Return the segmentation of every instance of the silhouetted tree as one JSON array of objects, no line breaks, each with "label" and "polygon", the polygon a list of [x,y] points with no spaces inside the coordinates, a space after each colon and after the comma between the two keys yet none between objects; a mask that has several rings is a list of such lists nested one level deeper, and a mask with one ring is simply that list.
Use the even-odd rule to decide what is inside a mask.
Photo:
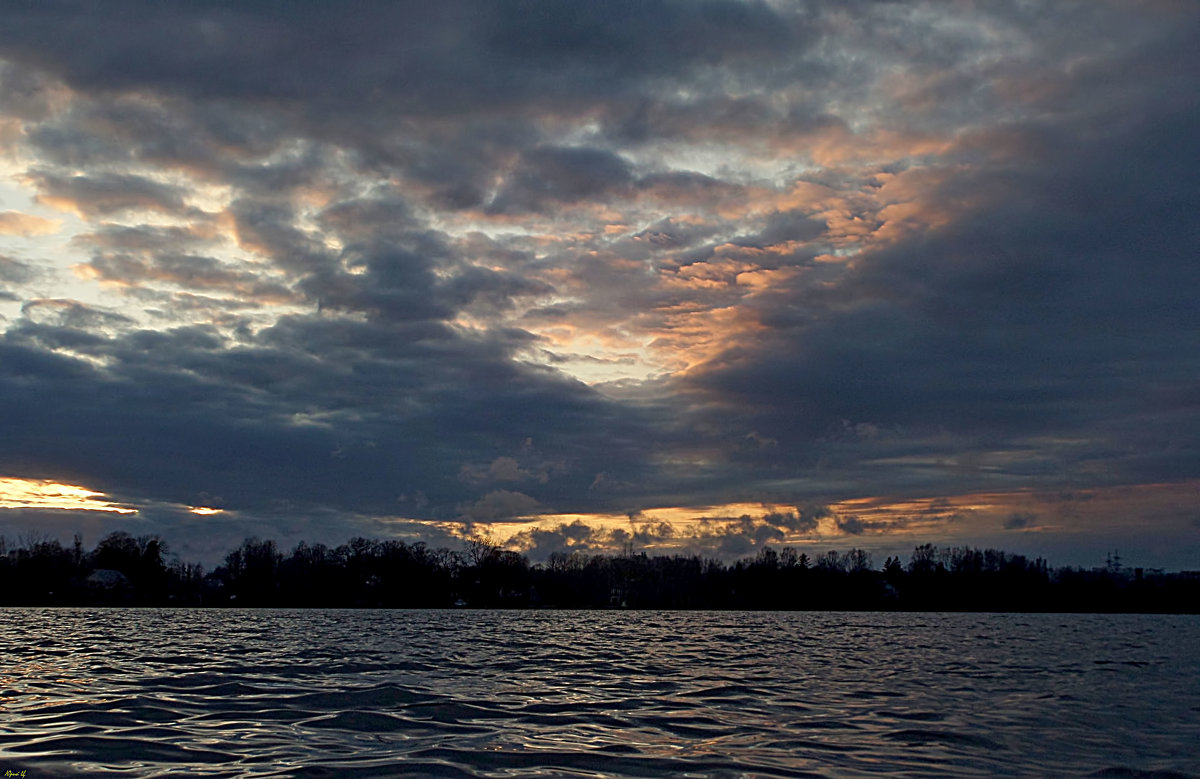
[{"label": "silhouetted tree", "polygon": [[870,553],[864,550],[858,548],[854,548],[844,553],[840,561],[840,569],[850,573],[859,574],[870,571],[872,567],[872,557]]},{"label": "silhouetted tree", "polygon": [[246,538],[239,548],[226,555],[224,567],[224,578],[229,589],[230,599],[241,605],[255,606],[262,605],[272,605],[277,602],[279,584],[277,575],[282,559],[273,540],[261,540],[256,537]]},{"label": "silhouetted tree", "polygon": [[[157,602],[166,598],[169,573],[165,558],[168,550],[166,545],[157,534],[135,537],[125,531],[115,531],[102,538],[90,555],[86,556],[86,566],[92,571],[117,571],[129,584],[129,590],[122,594],[122,600],[145,604]],[[96,593],[102,602],[110,593]]]},{"label": "silhouetted tree", "polygon": [[845,559],[835,550],[831,550],[817,558],[816,567],[821,570],[830,573],[841,573],[845,571]]},{"label": "silhouetted tree", "polygon": [[1090,570],[1066,568],[1051,571],[1045,562],[988,548],[916,546],[907,565],[889,555],[881,570],[872,570],[870,554],[862,549],[823,553],[811,567],[805,554],[765,547],[753,557],[727,564],[698,556],[649,556],[644,552],[613,557],[580,551],[555,553],[542,566],[485,538],[476,538],[461,551],[356,537],[335,549],[302,542],[285,558],[272,541],[249,538],[225,557],[224,564],[206,577],[201,566],[166,558],[167,548],[158,537],[115,532],[104,537],[91,552],[84,552],[78,536],[69,550],[45,535],[26,533],[15,546],[0,537],[0,603],[29,605],[79,603],[170,605],[441,607],[464,603],[481,607],[671,608],[1164,611],[1200,612],[1200,573],[1167,574],[1108,565]]}]

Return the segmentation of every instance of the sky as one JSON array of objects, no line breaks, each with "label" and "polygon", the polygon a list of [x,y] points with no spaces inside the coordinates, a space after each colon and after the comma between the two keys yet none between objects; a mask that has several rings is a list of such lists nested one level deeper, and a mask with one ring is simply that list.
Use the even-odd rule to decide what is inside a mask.
[{"label": "sky", "polygon": [[541,561],[556,551],[696,553],[735,560],[769,545],[906,554],[919,544],[988,546],[1090,567],[1117,550],[1128,565],[1200,570],[1200,47],[1200,4],[1186,0],[954,2],[667,0],[447,2],[42,2],[7,2],[0,11],[0,532],[13,540],[159,534],[182,559],[212,564],[248,536],[336,544],[358,535],[448,546],[482,534]]}]

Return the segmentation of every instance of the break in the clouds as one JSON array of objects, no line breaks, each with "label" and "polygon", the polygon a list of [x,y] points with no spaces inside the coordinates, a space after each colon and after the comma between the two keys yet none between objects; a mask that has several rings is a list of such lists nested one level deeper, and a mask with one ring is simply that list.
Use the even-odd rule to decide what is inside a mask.
[{"label": "break in the clouds", "polygon": [[[289,541],[369,533],[440,541],[488,529],[537,556],[570,549],[682,548],[729,556],[780,543],[906,548],[915,542],[986,543],[1088,563],[1113,547],[1150,565],[1197,566],[1194,491],[1200,484],[1200,187],[1199,10],[1190,3],[711,2],[266,4],[12,3],[0,11],[0,475],[10,487],[0,527],[54,533],[140,527],[197,554],[253,533]],[[39,483],[82,489],[75,508],[20,502]]]}]

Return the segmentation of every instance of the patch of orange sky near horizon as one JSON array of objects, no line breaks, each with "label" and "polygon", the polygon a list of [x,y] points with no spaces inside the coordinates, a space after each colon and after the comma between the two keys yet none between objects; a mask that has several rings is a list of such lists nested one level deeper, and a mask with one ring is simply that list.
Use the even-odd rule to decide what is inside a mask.
[{"label": "patch of orange sky near horizon", "polygon": [[[533,529],[547,530],[579,522],[596,530],[609,531],[667,524],[675,531],[675,539],[683,541],[740,521],[745,517],[760,521],[765,515],[797,513],[796,504],[753,502],[739,502],[717,505],[661,507],[649,508],[632,515],[624,513],[569,513],[534,515],[488,525],[495,541],[506,543],[521,533]],[[1000,508],[1004,497],[1015,498],[1019,496],[990,496],[986,502],[981,495],[946,498],[901,499],[880,497],[858,498],[824,504],[813,530],[803,533],[789,533],[782,543],[795,544],[826,542],[833,538],[855,537],[839,528],[838,520],[852,518],[876,523],[890,534],[915,534],[945,522],[950,516],[971,511]]]},{"label": "patch of orange sky near horizon", "polygon": [[[1200,481],[1115,486],[1071,491],[1025,489],[910,498],[882,496],[857,497],[813,506],[819,510],[814,529],[807,532],[791,532],[773,545],[804,545],[836,541],[857,546],[901,538],[953,545],[958,532],[1013,532],[1007,524],[1015,515],[1021,519],[1020,532],[1091,532],[1128,517],[1135,509],[1149,520],[1168,523],[1188,521],[1178,510],[1200,487]],[[797,513],[797,504],[742,502],[717,505],[649,508],[632,515],[623,513],[559,513],[532,515],[487,525],[491,538],[502,544],[519,544],[521,534],[535,529],[552,530],[578,522],[600,532],[631,531],[667,524],[675,533],[650,547],[660,546],[665,550],[740,523],[745,517],[760,523],[765,515]],[[856,531],[847,531],[842,523],[850,519],[858,523]]]},{"label": "patch of orange sky near horizon", "polygon": [[78,510],[108,512],[122,514],[138,513],[136,509],[109,501],[107,494],[85,487],[44,479],[40,480],[9,477],[0,477],[0,508],[24,508]]}]

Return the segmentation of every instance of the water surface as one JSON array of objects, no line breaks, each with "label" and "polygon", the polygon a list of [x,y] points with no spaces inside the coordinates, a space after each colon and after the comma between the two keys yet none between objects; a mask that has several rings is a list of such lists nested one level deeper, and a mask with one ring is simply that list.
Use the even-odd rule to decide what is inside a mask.
[{"label": "water surface", "polygon": [[795,776],[1200,775],[1200,618],[1194,616],[905,614],[856,613],[53,609],[0,609],[0,771],[28,769],[28,776],[119,771],[124,775],[645,776]]}]

